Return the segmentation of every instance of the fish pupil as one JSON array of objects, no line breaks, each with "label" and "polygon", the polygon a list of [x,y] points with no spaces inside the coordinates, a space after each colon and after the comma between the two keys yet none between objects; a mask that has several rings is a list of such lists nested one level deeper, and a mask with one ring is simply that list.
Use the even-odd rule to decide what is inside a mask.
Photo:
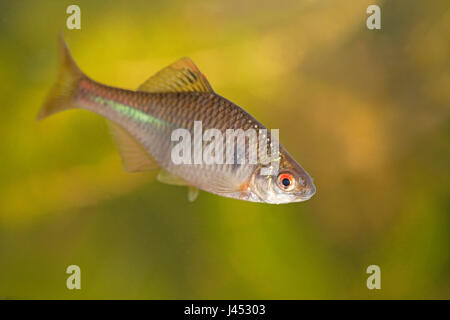
[{"label": "fish pupil", "polygon": [[288,187],[291,183],[291,182],[288,178],[284,178],[283,180],[282,178],[282,184],[286,187]]}]

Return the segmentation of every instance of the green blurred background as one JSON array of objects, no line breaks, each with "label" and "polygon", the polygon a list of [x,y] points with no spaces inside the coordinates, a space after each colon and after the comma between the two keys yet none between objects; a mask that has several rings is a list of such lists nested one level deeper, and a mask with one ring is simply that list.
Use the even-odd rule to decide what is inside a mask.
[{"label": "green blurred background", "polygon": [[[215,299],[408,298],[450,298],[449,226],[450,100],[450,4],[449,0],[425,1],[326,1],[242,1],[238,0],[176,1],[0,1],[0,151],[0,299],[33,298]],[[122,169],[120,159],[103,119],[93,113],[77,110],[65,112],[38,123],[34,120],[43,100],[57,75],[57,33],[62,30],[77,62],[89,76],[106,84],[133,89],[155,72],[183,56],[191,56],[218,93],[239,104],[267,126],[280,129],[280,141],[316,181],[317,194],[308,202],[285,205],[254,204],[202,193],[194,203],[187,202],[187,189],[156,183],[155,173],[127,174]],[[81,267],[82,290],[66,290],[66,267],[73,263]],[[72,3],[81,6],[81,30],[66,30],[66,7]],[[371,4],[380,5],[382,30],[366,29],[366,7]],[[373,263],[381,267],[381,290],[366,289],[366,268]]]}]

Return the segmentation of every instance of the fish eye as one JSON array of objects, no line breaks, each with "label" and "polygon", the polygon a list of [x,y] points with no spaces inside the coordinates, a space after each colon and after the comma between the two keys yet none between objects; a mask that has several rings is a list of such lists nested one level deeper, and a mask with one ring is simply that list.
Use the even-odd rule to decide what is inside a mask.
[{"label": "fish eye", "polygon": [[279,185],[282,189],[287,191],[292,190],[295,184],[295,181],[293,176],[289,173],[281,173],[278,177],[278,183]]}]

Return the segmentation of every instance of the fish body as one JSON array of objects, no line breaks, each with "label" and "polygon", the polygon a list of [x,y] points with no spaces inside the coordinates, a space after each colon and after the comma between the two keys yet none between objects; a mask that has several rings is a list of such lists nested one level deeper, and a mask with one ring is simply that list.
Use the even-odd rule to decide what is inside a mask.
[{"label": "fish body", "polygon": [[[315,187],[309,175],[280,145],[275,160],[279,170],[273,174],[261,174],[261,170],[274,162],[256,163],[248,161],[249,150],[253,147],[260,152],[261,140],[246,139],[243,153],[247,161],[243,162],[233,161],[229,163],[205,163],[205,161],[194,161],[190,163],[174,163],[173,158],[173,151],[178,141],[174,141],[172,136],[175,130],[182,129],[193,137],[192,145],[199,144],[203,148],[218,140],[225,145],[228,129],[254,130],[258,132],[267,132],[265,127],[242,108],[215,93],[206,79],[189,58],[184,58],[162,70],[148,80],[135,91],[112,87],[96,82],[85,75],[76,65],[62,37],[60,42],[62,63],[58,80],[44,104],[38,117],[40,119],[59,111],[71,108],[87,109],[108,119],[126,170],[131,172],[162,169],[158,177],[161,182],[177,185],[189,186],[189,199],[194,200],[199,189],[222,196],[255,202],[280,203],[303,201],[309,199],[315,192]],[[205,142],[202,133],[212,129],[221,136]],[[268,133],[264,141],[271,144],[274,140]],[[225,160],[225,149],[214,149],[216,153],[221,151]]]}]

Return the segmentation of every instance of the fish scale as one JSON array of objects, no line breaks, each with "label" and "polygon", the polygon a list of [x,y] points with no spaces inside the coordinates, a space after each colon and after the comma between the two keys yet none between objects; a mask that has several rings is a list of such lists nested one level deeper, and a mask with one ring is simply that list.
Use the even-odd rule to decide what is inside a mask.
[{"label": "fish scale", "polygon": [[[134,121],[133,135],[139,136],[152,134],[152,138],[144,142],[148,150],[163,167],[185,177],[190,183],[195,177],[204,175],[205,165],[197,165],[177,166],[166,160],[170,157],[172,143],[157,143],[161,141],[170,141],[171,132],[175,128],[183,128],[188,130],[193,134],[194,121],[202,121],[203,131],[212,128],[220,129],[223,134],[223,143],[226,143],[225,131],[237,124],[240,129],[247,130],[257,121],[238,106],[215,94],[190,92],[184,93],[157,93],[135,92],[122,89],[112,88],[95,82],[89,79],[83,79],[80,89],[75,95],[75,99],[80,104],[80,108],[86,108],[110,119],[118,122],[125,126],[130,127],[130,123]],[[240,178],[247,179],[254,169],[254,165],[242,166],[242,170],[236,173]],[[208,171],[223,171],[227,174],[232,166],[228,165],[216,165],[208,167]],[[155,121],[148,121],[143,127],[141,119],[147,119],[135,114],[136,109]],[[123,106],[123,110],[130,112],[125,114],[115,109],[114,105]],[[219,113],[216,108],[217,105],[225,105],[224,109]],[[196,183],[206,188],[205,183],[197,179]],[[98,96],[106,103],[97,102]],[[265,129],[263,125],[258,125],[258,128]],[[202,170],[202,174],[198,174],[197,170]]]}]

